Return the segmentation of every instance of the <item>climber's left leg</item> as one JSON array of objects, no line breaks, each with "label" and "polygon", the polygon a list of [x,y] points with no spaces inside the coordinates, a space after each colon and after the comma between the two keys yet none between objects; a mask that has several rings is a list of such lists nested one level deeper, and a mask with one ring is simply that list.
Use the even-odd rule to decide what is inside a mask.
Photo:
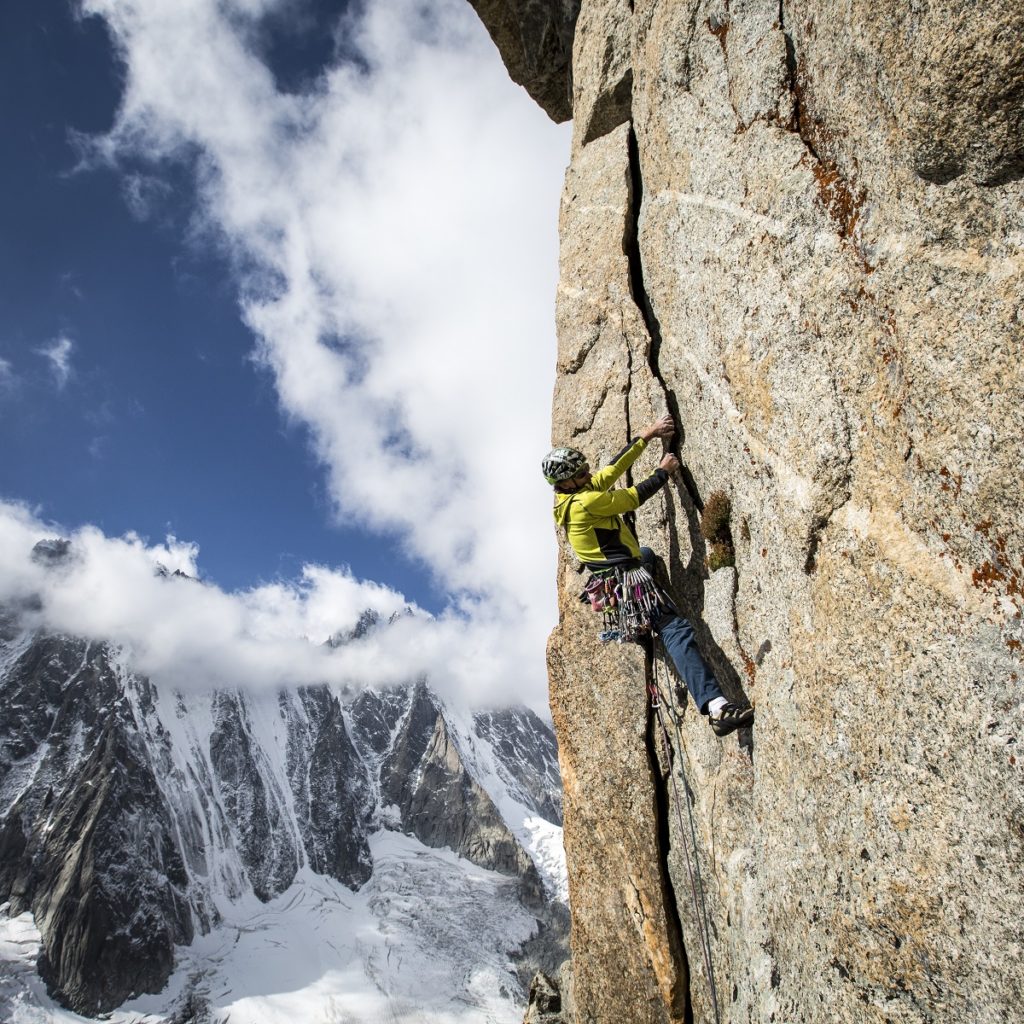
[{"label": "climber's left leg", "polygon": [[678,673],[685,683],[701,714],[708,714],[708,703],[723,696],[716,679],[704,660],[698,647],[692,625],[673,610],[663,609],[653,624],[655,631],[660,637],[665,648],[675,665]]}]

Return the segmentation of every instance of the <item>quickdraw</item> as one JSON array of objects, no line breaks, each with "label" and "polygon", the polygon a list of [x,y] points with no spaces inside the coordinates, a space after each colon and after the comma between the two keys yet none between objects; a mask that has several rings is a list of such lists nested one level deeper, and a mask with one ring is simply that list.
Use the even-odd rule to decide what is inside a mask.
[{"label": "quickdraw", "polygon": [[625,643],[642,641],[651,635],[653,622],[656,618],[660,607],[671,604],[647,569],[641,566],[623,568],[615,567],[592,573],[582,595],[589,601],[593,611],[601,613],[603,617],[602,629],[599,634],[600,641]]}]

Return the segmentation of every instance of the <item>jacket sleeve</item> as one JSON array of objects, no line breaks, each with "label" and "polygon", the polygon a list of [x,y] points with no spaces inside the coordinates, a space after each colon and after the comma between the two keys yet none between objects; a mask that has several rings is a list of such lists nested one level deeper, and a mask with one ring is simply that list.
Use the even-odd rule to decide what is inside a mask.
[{"label": "jacket sleeve", "polygon": [[604,518],[634,511],[664,486],[668,479],[668,473],[663,469],[659,468],[647,479],[632,487],[598,493],[594,492],[584,492],[579,495],[581,508],[593,518]]},{"label": "jacket sleeve", "polygon": [[647,442],[641,438],[637,438],[615,456],[610,464],[591,477],[591,487],[599,491],[607,491],[626,470],[632,465],[647,446]]},{"label": "jacket sleeve", "polygon": [[638,508],[641,502],[637,492],[636,486],[603,492],[584,492],[579,503],[582,512],[594,519],[602,519],[634,511]]},{"label": "jacket sleeve", "polygon": [[646,501],[665,485],[668,479],[668,475],[667,471],[659,467],[652,475],[635,486],[638,496],[638,504],[642,505]]}]

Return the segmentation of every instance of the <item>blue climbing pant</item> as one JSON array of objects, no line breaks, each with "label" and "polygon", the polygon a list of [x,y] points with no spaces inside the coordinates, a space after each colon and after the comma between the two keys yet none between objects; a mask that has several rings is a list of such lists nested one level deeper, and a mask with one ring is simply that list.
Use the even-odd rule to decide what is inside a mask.
[{"label": "blue climbing pant", "polygon": [[[652,625],[672,660],[679,675],[684,681],[701,714],[707,714],[708,701],[723,695],[713,674],[703,658],[696,642],[695,632],[689,621],[682,617],[672,607],[662,606]],[[649,548],[641,548],[641,562],[654,575],[654,552]]]}]

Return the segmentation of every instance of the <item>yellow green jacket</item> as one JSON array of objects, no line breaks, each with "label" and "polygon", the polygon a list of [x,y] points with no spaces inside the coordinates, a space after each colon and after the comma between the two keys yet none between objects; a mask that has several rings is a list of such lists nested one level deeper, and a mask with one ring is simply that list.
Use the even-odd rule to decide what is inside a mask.
[{"label": "yellow green jacket", "polygon": [[593,475],[588,486],[576,492],[555,494],[554,517],[559,527],[565,529],[569,541],[580,561],[588,567],[601,568],[640,559],[639,544],[633,528],[622,515],[634,511],[664,485],[668,478],[666,471],[659,468],[649,478],[634,486],[610,490],[614,484],[647,447],[647,442],[638,438],[616,455],[610,464]]}]

